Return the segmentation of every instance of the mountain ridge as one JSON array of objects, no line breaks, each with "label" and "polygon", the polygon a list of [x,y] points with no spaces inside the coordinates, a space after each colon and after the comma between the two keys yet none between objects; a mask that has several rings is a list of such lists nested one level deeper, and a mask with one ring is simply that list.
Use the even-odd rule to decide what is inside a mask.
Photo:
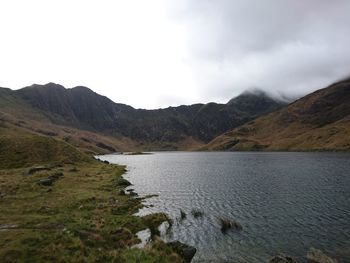
[{"label": "mountain ridge", "polygon": [[274,112],[269,113],[221,135],[217,137],[201,149],[206,150],[254,150],[277,151],[285,150],[290,151],[325,151],[342,150],[346,151],[350,150],[350,83],[349,79],[344,79],[329,86],[311,93],[281,109]]},{"label": "mountain ridge", "polygon": [[[256,101],[262,100],[261,107],[252,107],[248,110],[241,106],[240,96],[237,96],[235,105],[214,103],[186,105],[153,110],[137,109],[127,105],[114,102],[108,98],[100,95],[85,87],[79,86],[67,90],[61,85],[53,83],[42,85],[35,84],[12,92],[35,108],[44,112],[53,123],[96,132],[115,137],[122,136],[139,142],[141,147],[153,149],[178,149],[177,145],[189,140],[197,145],[208,142],[216,136],[230,129],[238,126],[256,117],[284,106],[286,104],[267,96],[251,95],[246,100],[254,100],[254,105],[258,105]],[[154,148],[152,145],[161,145]]]}]

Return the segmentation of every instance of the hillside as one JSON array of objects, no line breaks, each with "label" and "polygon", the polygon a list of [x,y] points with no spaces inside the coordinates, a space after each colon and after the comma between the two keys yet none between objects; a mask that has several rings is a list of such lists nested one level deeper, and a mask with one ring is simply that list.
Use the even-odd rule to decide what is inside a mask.
[{"label": "hillside", "polygon": [[57,140],[46,136],[37,135],[22,131],[14,127],[11,129],[3,125],[0,128],[0,169],[15,168],[52,163],[88,162],[92,160],[88,155],[86,155],[73,146],[61,140]]},{"label": "hillside", "polygon": [[0,136],[4,136],[5,134],[13,136],[33,135],[44,136],[66,142],[73,146],[77,147],[83,152],[91,154],[101,154],[113,152],[121,150],[122,151],[130,150],[131,151],[139,149],[135,142],[127,138],[120,136],[109,136],[99,133],[57,124],[51,120],[51,114],[33,107],[12,91],[8,89],[0,88]]},{"label": "hillside", "polygon": [[260,150],[317,151],[350,150],[350,80],[344,80],[328,87],[314,92],[275,112],[265,115],[243,125],[219,136],[202,148],[204,150]]},{"label": "hillside", "polygon": [[115,103],[106,97],[100,95],[85,87],[77,87],[70,89],[66,89],[61,85],[51,83],[44,85],[35,85],[11,92],[15,96],[20,98],[33,108],[39,110],[54,124],[72,127],[77,129],[100,133],[116,138],[129,138],[139,149],[189,149],[199,147],[217,136],[254,118],[282,107],[285,103],[271,98],[263,93],[245,93],[235,98],[226,104],[208,103],[166,108],[153,110],[135,109],[125,104]]}]

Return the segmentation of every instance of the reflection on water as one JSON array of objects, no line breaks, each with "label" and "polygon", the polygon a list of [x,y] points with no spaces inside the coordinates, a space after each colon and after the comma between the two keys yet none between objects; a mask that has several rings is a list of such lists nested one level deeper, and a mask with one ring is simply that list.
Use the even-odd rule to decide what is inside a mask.
[{"label": "reflection on water", "polygon": [[[126,156],[122,155],[107,155],[99,158],[115,163],[127,165],[128,173],[124,176],[134,184],[135,191],[142,195],[157,194],[160,196],[147,199],[146,203],[154,206],[143,209],[140,213],[167,212],[174,220],[174,227],[163,237],[167,240],[177,240],[195,246],[198,250],[193,262],[266,262],[271,256],[282,252],[303,261],[307,251],[311,247],[320,248],[329,255],[350,263],[350,155],[337,153],[252,153],[208,152],[158,152],[151,155]],[[243,232],[228,231],[225,235],[220,230],[218,219],[222,217],[234,219],[243,224]],[[191,209],[198,209],[204,212],[204,217],[194,218],[191,214]],[[180,220],[180,208],[187,214],[186,219]]]}]

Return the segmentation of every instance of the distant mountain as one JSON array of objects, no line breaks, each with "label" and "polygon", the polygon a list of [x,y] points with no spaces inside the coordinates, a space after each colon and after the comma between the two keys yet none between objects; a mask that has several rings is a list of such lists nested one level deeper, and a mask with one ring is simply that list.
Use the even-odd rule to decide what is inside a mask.
[{"label": "distant mountain", "polygon": [[350,150],[350,80],[348,79],[312,93],[290,104],[289,106],[258,118],[219,136],[202,148],[204,150],[295,150],[299,151],[336,150]]},{"label": "distant mountain", "polygon": [[33,107],[40,110],[46,117],[56,124],[97,132],[116,137],[120,136],[129,138],[138,142],[141,148],[152,149],[186,149],[196,147],[211,140],[220,134],[244,123],[256,117],[283,107],[286,103],[274,99],[262,92],[252,93],[245,93],[231,100],[227,104],[207,103],[153,110],[136,109],[124,104],[115,103],[106,97],[100,95],[85,87],[78,87],[67,89],[60,85],[52,83],[44,85],[34,85],[12,92]]}]

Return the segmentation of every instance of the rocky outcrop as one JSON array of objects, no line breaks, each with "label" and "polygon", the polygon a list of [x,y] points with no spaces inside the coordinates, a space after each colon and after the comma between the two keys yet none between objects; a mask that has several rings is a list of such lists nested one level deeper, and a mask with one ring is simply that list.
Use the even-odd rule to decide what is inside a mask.
[{"label": "rocky outcrop", "polygon": [[297,263],[297,261],[296,261],[290,257],[285,255],[277,255],[279,256],[275,256],[269,260],[269,263]]},{"label": "rocky outcrop", "polygon": [[118,187],[119,186],[126,187],[131,185],[131,183],[127,180],[123,178],[119,178],[117,182]]},{"label": "rocky outcrop", "polygon": [[337,260],[335,260],[331,258],[324,254],[321,250],[313,248],[310,248],[310,249],[307,254],[307,261],[310,263],[337,263]]},{"label": "rocky outcrop", "polygon": [[192,259],[194,256],[196,252],[196,248],[185,244],[178,241],[174,241],[174,242],[167,243],[176,253],[182,257],[184,261],[189,263]]}]

